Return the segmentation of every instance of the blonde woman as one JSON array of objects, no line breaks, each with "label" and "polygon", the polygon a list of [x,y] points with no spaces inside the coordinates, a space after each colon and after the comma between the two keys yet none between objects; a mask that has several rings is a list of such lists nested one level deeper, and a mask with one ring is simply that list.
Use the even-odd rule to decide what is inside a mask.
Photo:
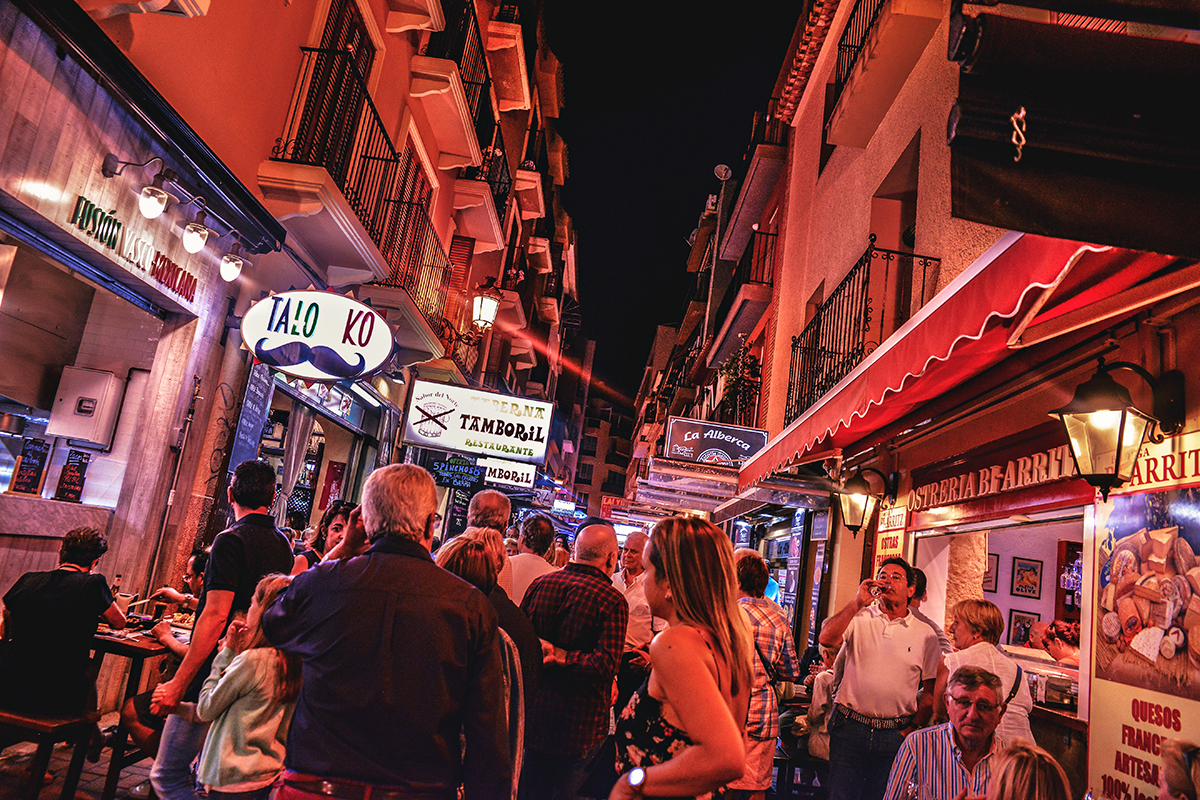
[{"label": "blonde woman", "polygon": [[647,796],[706,797],[742,776],[745,766],[743,731],[753,679],[751,656],[753,646],[749,626],[737,603],[738,592],[732,545],[727,537],[710,523],[694,518],[674,517],[655,524],[642,558],[646,570],[643,586],[652,614],[668,621],[668,627],[656,636],[650,647],[652,670],[647,680],[633,696],[617,721],[617,771],[622,773],[610,795],[610,800]]},{"label": "blonde woman", "polygon": [[1030,742],[1017,742],[1008,747],[1000,756],[993,769],[985,800],[1071,800],[1071,791],[1064,771],[1050,753]]},{"label": "blonde woman", "polygon": [[1002,698],[1006,704],[1006,709],[996,732],[1010,742],[1021,740],[1034,742],[1029,720],[1033,704],[1026,677],[1020,667],[1000,651],[998,646],[1005,626],[1003,616],[996,605],[986,600],[968,599],[956,604],[952,612],[953,621],[948,630],[953,639],[956,651],[945,656],[939,668],[934,692],[935,708],[938,719],[946,719],[945,688],[949,676],[960,667],[971,666],[983,668],[999,677],[1002,685]]}]

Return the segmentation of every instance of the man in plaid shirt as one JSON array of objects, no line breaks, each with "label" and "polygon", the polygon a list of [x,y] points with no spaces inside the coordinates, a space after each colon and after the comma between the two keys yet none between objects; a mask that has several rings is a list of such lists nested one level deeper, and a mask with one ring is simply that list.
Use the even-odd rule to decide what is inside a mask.
[{"label": "man in plaid shirt", "polygon": [[742,778],[730,784],[730,788],[744,791],[751,800],[761,800],[770,786],[777,738],[780,732],[778,706],[773,684],[777,681],[791,681],[799,678],[799,666],[789,624],[776,605],[764,597],[769,575],[767,566],[761,555],[751,550],[739,549],[736,554],[740,604],[751,624],[756,651],[752,658],[755,676],[750,698],[745,731],[746,769]]},{"label": "man in plaid shirt", "polygon": [[519,800],[549,800],[553,798],[574,798],[584,778],[584,769],[607,735],[613,683],[623,651],[629,607],[623,595],[612,585],[611,576],[617,564],[618,542],[614,528],[600,519],[590,525],[586,519],[576,537],[574,559],[560,570],[538,577],[530,585],[521,604],[541,639],[545,666],[526,721],[524,764],[519,787]]}]

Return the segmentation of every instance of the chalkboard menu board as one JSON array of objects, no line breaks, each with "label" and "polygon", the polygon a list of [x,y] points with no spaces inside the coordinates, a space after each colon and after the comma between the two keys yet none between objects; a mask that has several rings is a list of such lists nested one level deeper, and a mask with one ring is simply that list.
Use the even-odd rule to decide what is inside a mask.
[{"label": "chalkboard menu board", "polygon": [[257,458],[259,447],[273,396],[274,382],[270,369],[266,364],[258,363],[251,368],[235,434],[228,468],[232,472],[240,463]]},{"label": "chalkboard menu board", "polygon": [[14,493],[40,495],[52,445],[47,441],[35,438],[26,438],[23,442],[22,451],[16,462],[12,480],[8,491]]},{"label": "chalkboard menu board", "polygon": [[473,464],[465,458],[453,458],[445,461],[437,461],[429,464],[429,469],[438,485],[449,487],[449,494],[445,521],[442,534],[444,540],[459,535],[468,527],[467,520],[469,503],[472,497],[484,487],[486,468]]},{"label": "chalkboard menu board", "polygon": [[55,496],[55,500],[80,503],[86,472],[90,459],[90,453],[70,449],[61,473]]}]

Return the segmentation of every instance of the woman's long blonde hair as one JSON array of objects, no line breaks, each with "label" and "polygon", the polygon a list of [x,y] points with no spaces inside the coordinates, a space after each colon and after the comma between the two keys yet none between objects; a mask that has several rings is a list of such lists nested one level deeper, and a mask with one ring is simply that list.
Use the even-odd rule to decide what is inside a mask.
[{"label": "woman's long blonde hair", "polygon": [[664,577],[670,588],[676,613],[680,620],[705,629],[713,636],[720,654],[731,668],[731,694],[738,695],[740,687],[751,685],[752,670],[751,661],[752,639],[748,623],[738,603],[737,579],[732,545],[728,537],[712,524],[697,518],[673,517],[658,522],[652,529],[646,553],[661,581]]},{"label": "woman's long blonde hair", "polygon": [[[284,702],[294,701],[298,695],[302,678],[301,660],[299,656],[286,654],[271,645],[262,629],[260,616],[260,622],[255,629],[247,631],[247,649],[264,648],[274,649],[276,654],[277,681],[274,699]],[[279,574],[271,574],[262,578],[256,586],[253,598],[263,612],[273,604],[280,594],[293,581],[291,576]]]},{"label": "woman's long blonde hair", "polygon": [[994,765],[985,800],[1071,800],[1071,790],[1064,771],[1051,754],[1040,747],[1023,741],[1017,741],[1004,750]]}]

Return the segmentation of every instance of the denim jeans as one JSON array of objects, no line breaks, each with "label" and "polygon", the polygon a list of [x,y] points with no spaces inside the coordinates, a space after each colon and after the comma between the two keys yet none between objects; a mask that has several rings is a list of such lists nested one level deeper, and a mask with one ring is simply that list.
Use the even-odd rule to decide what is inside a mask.
[{"label": "denim jeans", "polygon": [[191,767],[202,749],[210,723],[191,722],[175,714],[171,714],[166,718],[157,754],[150,772],[151,784],[160,800],[197,800],[196,782]]},{"label": "denim jeans", "polygon": [[891,768],[903,740],[898,729],[874,729],[867,725],[847,718],[835,707],[832,712],[829,724],[830,744],[829,776],[830,800],[882,800],[886,791]]},{"label": "denim jeans", "polygon": [[604,742],[602,740],[580,756],[573,756],[543,753],[526,749],[520,778],[518,796],[519,800],[575,800],[586,778],[586,768]]}]

